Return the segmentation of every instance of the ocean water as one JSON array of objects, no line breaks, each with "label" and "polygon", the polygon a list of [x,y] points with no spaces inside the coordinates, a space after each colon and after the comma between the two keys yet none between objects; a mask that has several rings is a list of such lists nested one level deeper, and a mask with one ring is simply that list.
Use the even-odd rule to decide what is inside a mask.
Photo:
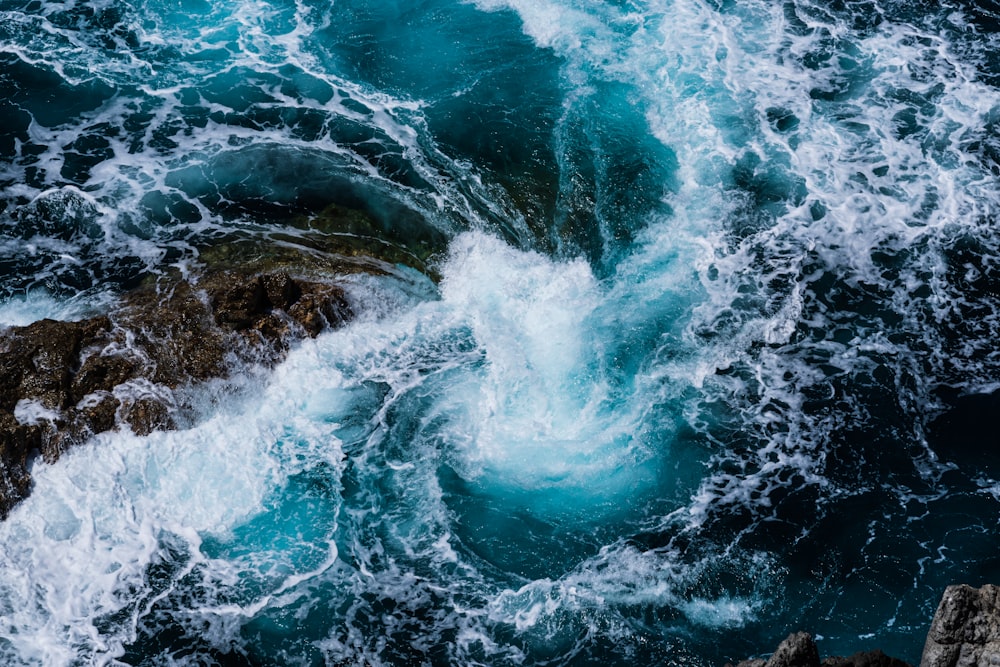
[{"label": "ocean water", "polygon": [[1000,512],[1000,226],[1000,6],[989,0],[413,0],[0,0],[0,324],[17,326],[45,317],[73,319],[104,310],[120,292],[159,272],[196,270],[223,247],[245,241],[314,256],[339,242],[381,251],[387,270],[341,276],[358,318],[295,347],[283,364],[198,390],[198,419],[186,429],[138,437],[126,430],[97,436],[51,465],[35,465],[33,494],[0,527],[0,662],[11,665],[716,665],[769,650],[792,630],[810,630],[825,656],[876,647],[915,663],[941,592],[948,583],[998,583]]}]

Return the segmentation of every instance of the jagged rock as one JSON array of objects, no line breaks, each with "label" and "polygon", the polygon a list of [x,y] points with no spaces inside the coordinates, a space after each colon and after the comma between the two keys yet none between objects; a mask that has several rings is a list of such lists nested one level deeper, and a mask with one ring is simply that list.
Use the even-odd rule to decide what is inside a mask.
[{"label": "jagged rock", "polygon": [[19,400],[29,397],[50,409],[57,410],[65,406],[68,400],[70,369],[79,351],[83,325],[75,322],[61,322],[45,319],[21,328],[16,335],[5,336],[0,345],[0,373],[3,377],[2,386],[3,394],[0,398],[0,407],[11,412]]},{"label": "jagged rock", "polygon": [[96,344],[80,356],[82,360],[79,370],[73,375],[70,387],[71,396],[78,401],[91,394],[119,385],[135,376],[135,371],[137,360],[116,352],[104,353],[104,347]]},{"label": "jagged rock", "polygon": [[993,585],[985,585],[978,589],[964,585],[948,586],[939,604],[926,639],[920,667],[973,667],[993,665],[1000,665],[1000,587]]},{"label": "jagged rock", "polygon": [[80,416],[81,422],[78,427],[82,433],[86,428],[91,435],[113,429],[116,425],[117,411],[120,405],[118,399],[108,391],[97,391],[86,395],[84,399],[77,404],[76,408]]},{"label": "jagged rock", "polygon": [[339,326],[353,315],[341,287],[321,281],[294,279],[285,272],[258,274],[234,271],[218,271],[201,277],[196,284],[182,279],[166,279],[126,293],[111,313],[77,322],[45,320],[0,331],[0,519],[4,519],[14,505],[28,495],[31,486],[29,463],[36,452],[47,462],[55,462],[66,449],[92,435],[126,424],[138,435],[176,427],[179,408],[173,394],[179,388],[226,376],[239,364],[277,362],[295,339],[319,334],[324,328]]},{"label": "jagged rock", "polygon": [[790,635],[781,642],[769,659],[753,659],[740,662],[736,667],[911,667],[907,662],[885,655],[881,650],[859,652],[847,657],[830,657],[820,660],[817,646],[809,633],[797,632]]},{"label": "jagged rock", "polygon": [[753,659],[740,662],[736,667],[819,667],[820,663],[818,650],[814,641],[809,633],[799,632],[791,634],[779,644],[775,651],[769,659]]},{"label": "jagged rock", "polygon": [[283,313],[299,324],[307,335],[314,336],[327,326],[337,326],[351,316],[343,291],[337,286],[316,282],[292,280],[287,273],[282,272],[238,279],[224,284],[214,280],[204,286],[210,297],[213,313],[220,326],[242,332],[250,330],[260,333],[265,340],[277,341],[284,340],[290,333],[288,320],[275,313]]},{"label": "jagged rock", "polygon": [[[988,584],[977,589],[964,584],[950,586],[945,590],[930,627],[923,650],[919,667],[1000,667],[1000,586]],[[795,633],[785,639],[769,660],[757,659],[742,661],[737,667],[910,667],[906,662],[886,655],[880,650],[856,653],[848,657],[828,657],[820,663],[815,645],[808,633]]]},{"label": "jagged rock", "polygon": [[171,408],[165,402],[154,397],[144,397],[127,403],[122,409],[122,420],[129,424],[133,432],[139,435],[147,435],[157,430],[168,430],[176,426],[171,416]]},{"label": "jagged rock", "polygon": [[292,280],[288,274],[283,272],[275,274],[264,274],[261,278],[270,307],[286,310],[296,302],[302,295],[302,289],[299,284]]},{"label": "jagged rock", "polygon": [[334,327],[347,320],[352,316],[351,311],[343,291],[338,287],[331,285],[314,285],[310,292],[301,296],[297,301],[288,308],[288,315],[300,325],[308,335],[314,337],[325,328]]},{"label": "jagged rock", "polygon": [[101,357],[117,357],[119,361],[106,360],[100,363],[112,364],[124,362],[131,368],[137,368],[138,372],[130,371],[127,379],[142,377],[155,384],[174,389],[183,384],[224,376],[228,371],[227,356],[235,342],[230,329],[219,325],[204,294],[186,281],[166,284],[160,283],[138,289],[125,296],[121,305],[112,315],[116,325],[116,335],[114,343],[100,352]]},{"label": "jagged rock", "polygon": [[31,480],[28,468],[29,456],[40,447],[40,434],[37,428],[21,425],[16,420],[12,414],[0,412],[0,460],[2,464],[0,468],[0,516],[6,516],[7,511],[2,508],[11,506],[28,496]]},{"label": "jagged rock", "polygon": [[263,316],[270,312],[271,306],[263,280],[259,275],[245,280],[240,280],[219,290],[213,295],[212,308],[215,318],[220,325],[239,330],[248,328]]},{"label": "jagged rock", "polygon": [[877,649],[872,651],[859,652],[847,657],[829,657],[824,659],[821,663],[822,667],[911,667],[909,664],[899,659],[888,656],[881,650]]},{"label": "jagged rock", "polygon": [[778,647],[775,652],[768,661],[766,667],[819,667],[819,656],[817,647],[810,634],[803,632],[790,634]]}]

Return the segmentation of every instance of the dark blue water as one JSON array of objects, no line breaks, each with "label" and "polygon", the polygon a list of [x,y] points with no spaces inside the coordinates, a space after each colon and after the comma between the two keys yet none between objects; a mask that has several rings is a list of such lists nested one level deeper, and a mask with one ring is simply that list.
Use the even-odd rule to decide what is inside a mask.
[{"label": "dark blue water", "polygon": [[[126,431],[98,436],[51,466],[37,465],[33,494],[0,528],[0,656],[11,665],[717,665],[769,649],[793,629],[814,632],[824,655],[875,647],[914,662],[945,584],[997,582],[1000,508],[1000,397],[1000,232],[995,221],[1000,200],[1000,8],[988,3],[659,0],[292,1],[0,1],[0,324],[101,312],[122,291],[160,273],[197,270],[242,243],[303,255],[302,271],[339,270],[359,319],[297,347],[279,367],[196,390],[199,419],[188,429],[137,437]],[[383,261],[376,276],[349,270],[359,249]]]}]

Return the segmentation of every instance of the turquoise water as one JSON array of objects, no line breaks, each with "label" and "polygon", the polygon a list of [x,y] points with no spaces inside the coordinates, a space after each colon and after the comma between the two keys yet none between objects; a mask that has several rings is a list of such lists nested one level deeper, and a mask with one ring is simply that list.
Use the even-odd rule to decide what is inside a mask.
[{"label": "turquoise water", "polygon": [[0,656],[11,665],[718,665],[769,649],[794,629],[813,632],[824,656],[875,647],[915,663],[943,586],[997,581],[996,530],[1000,512],[1000,448],[992,421],[998,402],[1000,139],[1000,8],[981,3],[658,0],[299,1],[0,2],[0,324],[80,317],[106,307],[119,292],[161,271],[195,269],[223,243],[269,240],[316,257],[330,240],[386,249],[387,271],[342,277],[358,319],[296,347],[279,366],[197,390],[198,419],[189,428],[139,437],[126,431],[99,435],[52,466],[35,465],[33,494],[0,527]]}]

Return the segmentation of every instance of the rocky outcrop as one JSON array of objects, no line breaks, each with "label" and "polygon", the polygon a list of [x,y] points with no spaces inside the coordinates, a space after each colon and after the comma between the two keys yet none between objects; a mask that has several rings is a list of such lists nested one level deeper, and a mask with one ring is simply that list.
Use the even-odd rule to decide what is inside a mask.
[{"label": "rocky outcrop", "polygon": [[825,667],[912,667],[907,663],[899,659],[888,656],[879,649],[876,650],[859,652],[847,657],[829,657],[824,659],[821,664]]},{"label": "rocky outcrop", "polygon": [[284,272],[256,274],[220,270],[193,282],[179,278],[163,279],[125,294],[112,312],[77,322],[45,320],[0,331],[0,520],[30,492],[30,460],[37,455],[52,463],[70,446],[98,433],[126,426],[141,435],[183,423],[185,409],[178,390],[215,378],[225,378],[240,364],[274,362],[280,359],[292,341],[340,324],[351,317],[351,309],[341,288],[329,282],[294,278]]},{"label": "rocky outcrop", "polygon": [[790,635],[781,642],[770,658],[766,659],[753,659],[740,662],[736,667],[818,667],[820,661],[817,647],[810,634],[803,632],[798,632]]},{"label": "rocky outcrop", "polygon": [[[1000,586],[988,584],[976,589],[965,584],[950,586],[945,590],[932,622],[924,645],[919,667],[997,667],[1000,663]],[[857,653],[849,657],[832,657],[820,661],[815,643],[808,633],[801,632],[790,635],[784,640],[769,659],[754,659],[741,662],[736,667],[909,667],[905,662],[885,655],[879,650]]]},{"label": "rocky outcrop", "polygon": [[885,655],[881,650],[859,652],[847,657],[834,656],[820,660],[818,649],[811,635],[804,632],[797,632],[790,635],[781,642],[769,659],[753,659],[740,662],[736,667],[911,667],[907,662]]},{"label": "rocky outcrop", "polygon": [[1000,665],[1000,587],[993,585],[985,585],[978,589],[965,585],[954,585],[947,588],[934,616],[924,647],[920,667],[983,667]]}]

